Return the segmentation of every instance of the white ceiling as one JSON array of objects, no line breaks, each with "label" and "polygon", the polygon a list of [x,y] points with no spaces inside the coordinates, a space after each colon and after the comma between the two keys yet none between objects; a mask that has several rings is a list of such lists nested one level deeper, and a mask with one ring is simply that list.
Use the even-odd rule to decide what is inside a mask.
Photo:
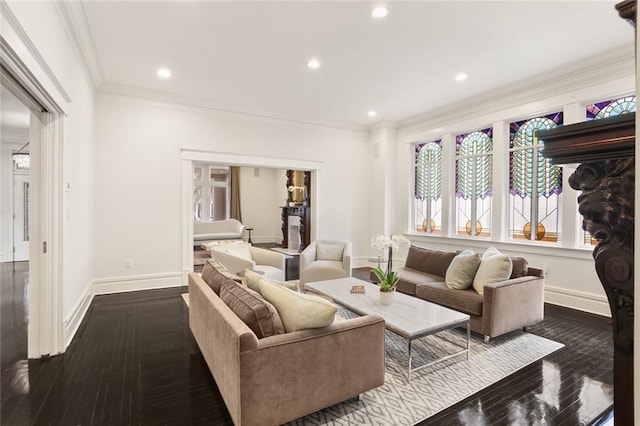
[{"label": "white ceiling", "polygon": [[[382,120],[399,121],[488,90],[521,80],[625,46],[633,45],[634,29],[619,17],[614,7],[616,1],[459,2],[455,1],[389,2],[389,16],[377,21],[369,15],[376,2],[363,1],[289,2],[239,2],[159,1],[133,2],[91,1],[86,6],[102,80],[101,91],[143,90],[184,99],[201,100],[219,108],[307,121],[363,126]],[[174,75],[168,80],[159,80],[154,73],[159,66],[169,67]],[[321,61],[321,67],[314,71],[307,68],[306,63],[313,56]],[[458,72],[468,73],[468,80],[459,84],[453,79]],[[366,115],[371,108],[379,113],[374,119]]]}]

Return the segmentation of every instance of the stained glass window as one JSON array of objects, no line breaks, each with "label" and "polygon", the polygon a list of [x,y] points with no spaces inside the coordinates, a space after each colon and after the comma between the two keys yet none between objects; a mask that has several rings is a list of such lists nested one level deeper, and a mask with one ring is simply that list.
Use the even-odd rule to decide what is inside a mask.
[{"label": "stained glass window", "polygon": [[[632,95],[621,98],[605,101],[587,105],[586,110],[588,121],[624,114],[625,113],[636,112],[636,95]],[[598,244],[598,241],[591,236],[590,233],[585,230],[583,232],[583,243],[587,246],[593,246]]]},{"label": "stained glass window", "polygon": [[414,220],[416,231],[420,232],[438,234],[441,232],[442,180],[442,141],[438,140],[415,145],[415,203]]},{"label": "stained glass window", "polygon": [[587,121],[633,112],[636,112],[636,96],[628,96],[622,98],[600,102],[588,105],[586,108],[587,112]]},{"label": "stained glass window", "polygon": [[562,124],[563,114],[559,112],[546,116],[510,123],[510,171],[509,175],[510,209],[510,237],[514,239],[521,239],[554,242],[559,241],[561,233],[559,218],[560,214],[560,200],[559,195],[562,191],[562,168],[551,164],[549,160],[542,156],[543,143],[538,140],[535,133],[539,130],[555,128]]},{"label": "stained glass window", "polygon": [[456,233],[460,235],[489,237],[491,233],[492,170],[492,128],[481,130],[456,136]]}]

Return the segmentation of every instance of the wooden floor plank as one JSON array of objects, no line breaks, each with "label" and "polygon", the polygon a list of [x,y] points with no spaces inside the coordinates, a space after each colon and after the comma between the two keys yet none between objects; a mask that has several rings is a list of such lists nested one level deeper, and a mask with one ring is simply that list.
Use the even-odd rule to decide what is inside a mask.
[{"label": "wooden floor plank", "polygon": [[[63,355],[40,360],[26,360],[26,320],[15,317],[22,302],[2,311],[2,390],[1,423],[11,425],[150,425],[154,424],[177,425],[232,424],[222,398],[189,330],[187,308],[181,296],[186,287],[96,296],[67,352]],[[598,418],[612,404],[612,395],[606,393],[612,382],[612,346],[610,329],[606,319],[548,305],[545,321],[529,329],[532,333],[564,343],[566,347],[527,367],[422,423],[428,425],[586,424]],[[3,270],[3,308],[8,298],[20,293],[19,284],[11,284],[14,274]],[[367,280],[369,268],[354,269],[354,276]],[[15,330],[16,325],[25,329],[23,338]]]}]

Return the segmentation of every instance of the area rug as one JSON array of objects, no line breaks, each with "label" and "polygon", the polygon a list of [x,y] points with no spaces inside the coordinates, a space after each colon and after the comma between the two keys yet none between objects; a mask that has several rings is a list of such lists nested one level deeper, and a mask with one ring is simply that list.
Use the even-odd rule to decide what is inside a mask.
[{"label": "area rug", "polygon": [[[516,331],[493,339],[485,345],[481,336],[472,334],[470,357],[467,361],[465,354],[413,373],[410,382],[407,378],[407,341],[391,332],[386,331],[386,369],[384,385],[360,395],[360,400],[349,400],[293,421],[288,425],[412,425],[424,420],[557,350],[565,345],[522,331]],[[466,331],[454,330],[427,337],[412,342],[413,366],[419,366],[443,355],[457,351],[466,341]],[[356,315],[339,307],[339,316],[351,317]]]}]

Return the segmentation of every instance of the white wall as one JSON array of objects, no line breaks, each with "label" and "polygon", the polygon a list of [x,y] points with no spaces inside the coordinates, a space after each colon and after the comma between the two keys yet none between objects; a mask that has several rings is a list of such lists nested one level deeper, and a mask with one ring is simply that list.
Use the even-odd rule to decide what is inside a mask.
[{"label": "white wall", "polygon": [[[99,92],[96,99],[96,154],[95,178],[94,267],[95,291],[104,292],[138,288],[142,285],[159,287],[182,284],[181,246],[184,233],[182,226],[182,176],[181,149],[265,157],[272,157],[323,162],[318,206],[321,219],[319,234],[320,238],[344,238],[354,242],[356,257],[367,250],[369,237],[368,206],[368,192],[369,168],[369,151],[366,134],[206,109],[152,101]],[[125,268],[124,259],[131,259],[131,268]],[[251,217],[242,217],[248,226]],[[276,211],[281,198],[271,208]]]},{"label": "white wall", "polygon": [[90,300],[88,292],[93,274],[93,187],[92,182],[93,178],[94,110],[93,89],[69,40],[53,2],[9,2],[3,6],[4,21],[1,29],[3,37],[55,102],[64,110],[62,177],[71,184],[71,191],[64,194],[63,207],[65,214],[62,236],[63,244],[62,311],[65,322],[64,342],[68,344],[79,323]]},{"label": "white wall", "polygon": [[[251,240],[255,243],[282,243],[281,222],[281,206],[285,205],[287,197],[286,186],[286,169],[241,167],[241,191],[242,215],[244,226],[253,228]],[[249,236],[245,230],[245,238]],[[254,173],[257,168],[258,176]]]},{"label": "white wall", "polygon": [[0,157],[0,217],[2,218],[0,222],[0,262],[12,261],[13,257],[12,253],[13,247],[13,222],[12,218],[13,212],[13,176],[14,172],[13,167],[12,153],[23,147],[28,137],[28,132],[20,138],[11,137],[11,132],[7,132],[4,128],[1,130]]},{"label": "white wall", "polygon": [[[576,247],[581,237],[581,219],[577,212],[576,192],[569,187],[567,181],[572,169],[566,166],[564,175],[563,198],[563,242],[557,245],[538,243],[511,242],[507,240],[504,210],[508,204],[499,189],[494,192],[493,207],[500,209],[494,217],[502,218],[502,229],[498,229],[495,220],[492,238],[488,240],[470,239],[455,237],[432,237],[410,232],[410,238],[414,244],[435,249],[464,249],[470,247],[481,253],[492,244],[505,253],[526,257],[530,265],[544,268],[547,273],[545,298],[547,302],[608,316],[610,312],[604,291],[596,273],[590,249]],[[480,102],[473,102],[473,109],[465,105],[460,106],[459,115],[453,114],[446,117],[435,114],[432,119],[425,118],[424,123],[411,123],[411,128],[400,128],[397,158],[398,177],[397,194],[398,217],[402,230],[410,229],[410,204],[408,200],[412,197],[413,155],[412,143],[431,140],[442,137],[454,143],[456,134],[489,126],[502,129],[511,121],[560,110],[565,110],[565,124],[585,120],[584,106],[590,102],[610,99],[620,94],[635,92],[635,79],[633,74],[606,82],[564,91],[558,90],[554,96],[539,99],[533,95],[528,99],[524,99],[516,106],[504,108],[494,105],[487,107]],[[508,171],[508,158],[501,153],[494,161],[494,184],[501,182]],[[508,148],[508,141],[495,139],[509,137],[504,131],[494,132],[494,149]]]}]

